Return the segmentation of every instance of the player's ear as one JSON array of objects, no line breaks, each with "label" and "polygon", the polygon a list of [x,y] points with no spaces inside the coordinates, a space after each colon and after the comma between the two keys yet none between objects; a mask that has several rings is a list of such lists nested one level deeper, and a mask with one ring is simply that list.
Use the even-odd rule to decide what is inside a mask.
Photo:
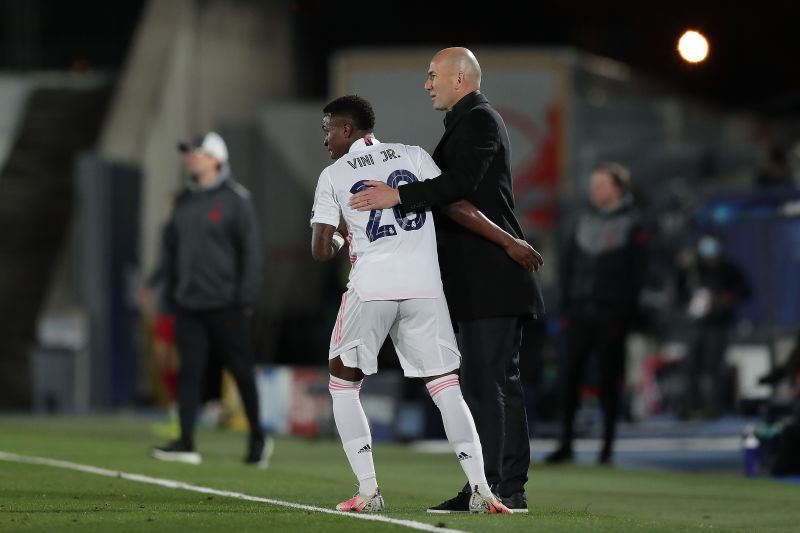
[{"label": "player's ear", "polygon": [[349,121],[344,123],[342,129],[343,129],[343,133],[345,138],[350,138],[351,135],[353,131],[353,127],[352,125]]}]

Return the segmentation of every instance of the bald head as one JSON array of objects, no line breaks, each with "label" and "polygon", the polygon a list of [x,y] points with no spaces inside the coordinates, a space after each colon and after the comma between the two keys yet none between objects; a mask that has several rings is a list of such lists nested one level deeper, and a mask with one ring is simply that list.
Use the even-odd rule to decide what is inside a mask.
[{"label": "bald head", "polygon": [[425,88],[430,94],[434,108],[438,110],[449,111],[461,98],[474,91],[480,89],[481,79],[481,68],[475,56],[469,49],[461,47],[445,48],[438,52],[431,61]]},{"label": "bald head", "polygon": [[461,47],[450,47],[442,50],[435,55],[431,62],[437,62],[454,72],[463,74],[466,82],[476,90],[480,88],[481,78],[481,68],[475,56],[469,49]]}]

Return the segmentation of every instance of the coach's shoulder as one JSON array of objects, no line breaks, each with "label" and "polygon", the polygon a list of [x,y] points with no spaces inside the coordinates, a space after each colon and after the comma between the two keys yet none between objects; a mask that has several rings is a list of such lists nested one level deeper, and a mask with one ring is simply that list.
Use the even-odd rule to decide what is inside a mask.
[{"label": "coach's shoulder", "polygon": [[238,198],[245,201],[251,201],[251,194],[249,190],[239,183],[231,179],[226,181],[227,188]]},{"label": "coach's shoulder", "polygon": [[495,121],[499,118],[499,114],[496,109],[487,102],[483,102],[472,108],[469,113],[476,119],[480,120],[491,121]]},{"label": "coach's shoulder", "polygon": [[487,103],[471,108],[467,113],[464,120],[465,125],[472,130],[479,130],[487,132],[497,132],[499,124],[501,119],[498,113]]}]

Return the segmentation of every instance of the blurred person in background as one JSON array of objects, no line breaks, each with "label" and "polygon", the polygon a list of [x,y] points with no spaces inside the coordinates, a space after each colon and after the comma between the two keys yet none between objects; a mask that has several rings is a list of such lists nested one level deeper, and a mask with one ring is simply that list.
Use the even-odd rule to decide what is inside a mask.
[{"label": "blurred person in background", "polygon": [[791,167],[786,149],[779,145],[774,145],[769,148],[765,161],[760,166],[756,178],[756,184],[759,188],[782,187],[790,187],[794,185],[794,181],[792,175]]},{"label": "blurred person in background", "polygon": [[[465,399],[474,417],[482,445],[487,479],[506,505],[515,512],[527,512],[526,485],[530,463],[530,441],[519,365],[523,326],[532,319],[544,317],[545,308],[537,276],[507,255],[504,250],[451,220],[442,211],[443,206],[466,199],[480,210],[488,219],[518,240],[524,240],[524,234],[514,212],[510,142],[504,121],[481,91],[481,68],[471,50],[459,47],[441,50],[432,58],[424,86],[435,110],[445,112],[445,130],[432,156],[443,173],[434,179],[402,185],[396,190],[383,183],[353,196],[351,206],[360,210],[400,206],[407,211],[434,207],[442,279],[462,358],[460,372]],[[456,496],[428,510],[433,513],[456,513],[468,511],[470,488],[466,485]],[[542,263],[538,251],[535,271]]]},{"label": "blurred person in background", "polygon": [[[178,356],[174,330],[175,316],[165,300],[165,276],[163,260],[163,250],[166,227],[166,222],[161,229],[160,249],[156,266],[146,280],[139,294],[138,303],[140,312],[146,320],[150,339],[155,370],[158,378],[158,400],[167,403],[169,422],[154,425],[154,433],[160,436],[173,439],[179,436],[179,425],[177,409],[177,400]],[[172,214],[176,195],[170,197],[168,217]]]},{"label": "blurred person in background", "polygon": [[800,334],[799,332],[794,346],[785,363],[774,367],[770,372],[759,379],[759,383],[772,386],[776,385],[785,379],[789,380],[793,388],[793,393],[796,398],[800,399]]},{"label": "blurred person in background", "polygon": [[600,401],[604,419],[602,448],[598,458],[600,464],[611,464],[625,367],[627,337],[635,317],[646,264],[648,235],[644,228],[640,213],[633,203],[630,174],[627,168],[617,163],[606,163],[597,167],[591,175],[589,196],[590,204],[571,227],[562,258],[560,278],[566,341],[566,356],[561,373],[561,435],[559,447],[545,459],[549,464],[573,460],[574,419],[580,403],[580,392],[590,355],[596,355],[600,376]]},{"label": "blurred person in background", "polygon": [[776,476],[800,476],[800,333],[795,345],[787,360],[784,364],[775,367],[772,371],[760,378],[759,383],[767,385],[776,386],[784,380],[789,380],[793,402],[792,412],[788,418],[783,424],[777,442],[774,459],[770,469],[770,474]]},{"label": "blurred person in background", "polygon": [[729,408],[729,393],[727,385],[730,381],[724,357],[729,343],[730,333],[735,321],[737,307],[750,296],[750,286],[740,267],[724,255],[724,246],[720,237],[708,232],[698,240],[696,246],[685,250],[678,256],[678,270],[677,289],[679,301],[684,304],[690,327],[690,337],[687,357],[684,364],[687,388],[684,406],[681,413],[683,418],[699,414],[714,418]]},{"label": "blurred person in background", "polygon": [[[175,314],[166,297],[166,277],[163,253],[167,227],[166,221],[161,229],[160,249],[156,266],[146,280],[138,296],[138,307],[146,322],[147,334],[151,347],[154,365],[158,380],[157,400],[167,404],[169,420],[165,423],[158,423],[153,426],[153,433],[164,438],[176,439],[180,434],[180,428],[177,405],[177,386],[179,362],[175,332]],[[203,424],[210,427],[220,426],[223,418],[223,406],[221,401],[223,373],[218,354],[212,352],[206,364],[202,397],[203,411],[200,418]],[[171,215],[178,193],[174,193],[169,201],[168,220]]]},{"label": "blurred person in background", "polygon": [[181,436],[165,446],[153,448],[150,453],[157,459],[198,464],[202,458],[195,448],[194,431],[210,352],[218,355],[223,366],[231,372],[239,391],[250,428],[249,439],[245,463],[265,467],[273,444],[266,437],[260,425],[259,405],[249,340],[249,324],[260,281],[262,257],[260,240],[249,192],[232,179],[228,162],[228,151],[224,140],[215,132],[208,132],[191,142],[179,144],[190,179],[178,197],[164,235],[163,262],[166,300],[175,312],[175,334],[181,358],[177,393]]}]

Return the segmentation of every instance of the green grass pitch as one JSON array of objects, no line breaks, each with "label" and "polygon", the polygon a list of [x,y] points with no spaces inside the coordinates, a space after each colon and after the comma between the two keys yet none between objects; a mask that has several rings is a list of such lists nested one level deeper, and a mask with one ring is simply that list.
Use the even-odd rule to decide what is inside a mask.
[{"label": "green grass pitch", "polygon": [[[669,473],[580,466],[551,468],[533,465],[528,486],[530,514],[510,516],[428,515],[424,508],[453,495],[463,482],[463,475],[454,456],[418,454],[403,446],[377,443],[374,452],[379,480],[391,518],[406,519],[469,532],[694,531],[800,532],[800,486],[761,479],[752,480],[730,475]],[[205,463],[195,466],[157,462],[146,455],[147,447],[160,442],[149,434],[149,424],[138,419],[112,418],[71,419],[4,417],[0,419],[0,451],[52,458],[314,506],[330,507],[351,496],[356,487],[339,442],[279,438],[270,469],[261,472],[241,465],[245,442],[243,434],[205,430],[198,433],[198,444]],[[277,531],[350,532],[413,531],[405,527],[154,486],[116,478],[110,478],[46,466],[0,461],[0,531],[60,532],[197,531]]]}]

